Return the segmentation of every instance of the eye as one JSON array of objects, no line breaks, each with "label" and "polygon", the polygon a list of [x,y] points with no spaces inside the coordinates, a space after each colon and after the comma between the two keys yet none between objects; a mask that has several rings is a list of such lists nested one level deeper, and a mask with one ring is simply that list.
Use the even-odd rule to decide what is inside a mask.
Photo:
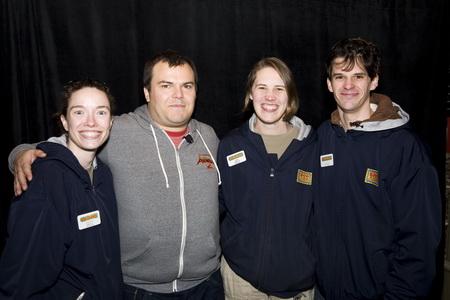
[{"label": "eye", "polygon": [[333,80],[342,80],[343,78],[343,76],[341,75],[336,75],[332,77],[335,79]]},{"label": "eye", "polygon": [[161,86],[160,84],[161,88],[166,89],[170,88],[170,85],[168,84],[161,84]]},{"label": "eye", "polygon": [[184,88],[189,89],[193,89],[194,88],[194,84],[190,83],[187,84],[186,85],[185,83]]},{"label": "eye", "polygon": [[257,89],[260,90],[266,90],[266,87],[264,86],[257,86]]},{"label": "eye", "polygon": [[356,78],[356,79],[360,80],[365,78],[366,76],[363,74],[359,74],[355,76]]},{"label": "eye", "polygon": [[84,114],[84,111],[82,110],[75,110],[71,112],[73,113],[71,114],[77,115],[75,116],[80,116]]},{"label": "eye", "polygon": [[107,116],[109,115],[109,111],[107,110],[101,110],[97,111],[97,114],[101,116]]},{"label": "eye", "polygon": [[277,87],[276,90],[280,92],[286,91],[285,90],[285,88],[281,87]]}]

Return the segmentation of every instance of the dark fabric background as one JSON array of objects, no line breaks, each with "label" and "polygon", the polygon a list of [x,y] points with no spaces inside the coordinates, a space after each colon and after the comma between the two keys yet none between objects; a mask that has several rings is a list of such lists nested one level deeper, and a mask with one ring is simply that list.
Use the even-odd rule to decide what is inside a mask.
[{"label": "dark fabric background", "polygon": [[449,53],[446,44],[449,40],[447,0],[330,0],[273,0],[269,1],[211,0],[126,0],[1,0],[0,81],[2,105],[7,109],[2,112],[6,143],[2,145],[0,220],[0,250],[4,241],[7,209],[12,195],[12,180],[7,168],[7,153],[18,143],[42,140],[55,133],[51,115],[56,111],[59,92],[62,84],[69,80],[84,77],[92,77],[106,82],[117,99],[119,113],[127,112],[144,103],[141,81],[143,62],[157,52],[166,49],[175,49],[193,58],[197,65],[200,79],[195,118],[212,125],[220,137],[240,123],[246,76],[253,64],[263,56],[278,56],[290,66],[295,75],[301,100],[299,116],[315,127],[328,117],[335,104],[325,85],[324,61],[327,51],[335,41],[342,38],[359,36],[373,41],[379,45],[383,55],[381,79],[377,91],[388,95],[410,113],[412,124],[430,148],[432,158],[439,172],[442,189],[444,185],[445,120],[446,81]]}]

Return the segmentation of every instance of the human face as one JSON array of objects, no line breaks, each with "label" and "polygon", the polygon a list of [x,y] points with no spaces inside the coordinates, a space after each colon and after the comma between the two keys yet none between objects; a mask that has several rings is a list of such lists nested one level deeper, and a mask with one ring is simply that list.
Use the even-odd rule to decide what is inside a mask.
[{"label": "human face", "polygon": [[378,84],[378,75],[373,80],[369,77],[364,67],[361,67],[359,63],[355,63],[353,68],[350,70],[344,70],[347,65],[343,60],[343,58],[338,58],[333,61],[331,79],[327,79],[327,85],[330,92],[332,92],[337,103],[337,106],[340,113],[351,117],[352,120],[364,120],[370,117],[371,114],[369,98],[370,100],[370,92],[376,88]]},{"label": "human face", "polygon": [[150,90],[144,87],[144,92],[148,105],[149,112],[154,122],[158,124],[162,129],[170,131],[181,131],[185,129],[192,115],[194,109],[196,96],[196,89],[194,75],[192,68],[187,64],[171,67],[165,62],[159,62],[153,67],[152,78],[150,84]]},{"label": "human face", "polygon": [[109,101],[105,93],[93,87],[85,87],[76,91],[71,95],[67,109],[66,116],[62,115],[61,120],[64,127],[68,134],[68,148],[74,153],[76,157],[83,152],[94,152],[106,141],[112,124],[112,120]]},{"label": "human face", "polygon": [[257,72],[253,86],[251,91],[250,98],[253,102],[253,105],[256,116],[255,128],[261,133],[266,134],[281,134],[286,132],[287,128],[286,122],[283,121],[283,117],[287,109],[288,97],[285,84],[284,82],[276,70],[270,67],[265,67]]}]

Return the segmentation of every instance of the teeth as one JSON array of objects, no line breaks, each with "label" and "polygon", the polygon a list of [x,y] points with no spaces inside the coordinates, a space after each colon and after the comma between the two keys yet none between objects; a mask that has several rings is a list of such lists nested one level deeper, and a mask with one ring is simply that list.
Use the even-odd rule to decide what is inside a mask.
[{"label": "teeth", "polygon": [[91,139],[89,138],[94,139],[99,137],[101,133],[99,132],[80,132],[80,135],[85,138],[89,139]]},{"label": "teeth", "polygon": [[263,104],[261,105],[264,110],[267,111],[271,112],[275,111],[278,107],[278,105],[274,104]]}]

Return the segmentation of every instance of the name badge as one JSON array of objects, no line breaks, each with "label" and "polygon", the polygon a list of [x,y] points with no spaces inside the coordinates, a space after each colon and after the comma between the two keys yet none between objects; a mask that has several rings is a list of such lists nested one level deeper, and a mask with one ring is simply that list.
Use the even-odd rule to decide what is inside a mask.
[{"label": "name badge", "polygon": [[325,154],[320,156],[320,163],[321,167],[327,167],[332,166],[334,165],[334,161],[333,154]]},{"label": "name badge", "polygon": [[79,230],[83,230],[101,224],[101,221],[99,209],[85,214],[79,215],[77,217]]},{"label": "name badge", "polygon": [[246,158],[245,153],[242,149],[241,151],[231,154],[226,157],[227,159],[228,166],[231,167],[246,161]]}]

